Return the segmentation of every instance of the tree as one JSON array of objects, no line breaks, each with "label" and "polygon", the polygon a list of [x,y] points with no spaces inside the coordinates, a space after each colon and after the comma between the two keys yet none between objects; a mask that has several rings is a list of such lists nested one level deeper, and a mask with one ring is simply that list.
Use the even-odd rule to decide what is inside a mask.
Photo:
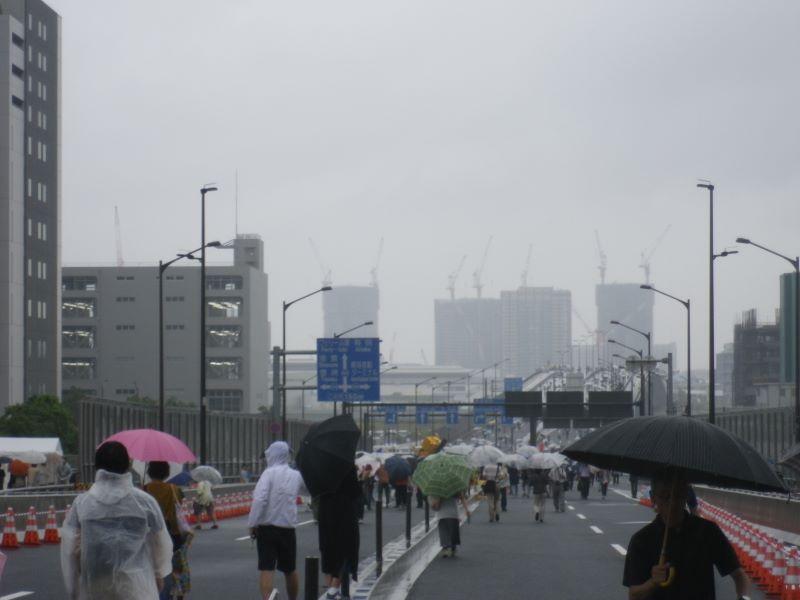
[{"label": "tree", "polygon": [[54,396],[42,395],[32,397],[23,403],[7,407],[5,412],[0,419],[0,434],[5,435],[23,437],[58,437],[61,441],[65,453],[73,454],[78,452],[78,432],[73,413]]}]

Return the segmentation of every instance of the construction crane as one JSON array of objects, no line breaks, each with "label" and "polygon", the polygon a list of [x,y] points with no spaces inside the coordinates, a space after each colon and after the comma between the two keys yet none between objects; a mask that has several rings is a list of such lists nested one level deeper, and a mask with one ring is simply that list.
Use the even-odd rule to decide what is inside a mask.
[{"label": "construction crane", "polygon": [[521,278],[521,287],[527,287],[528,281],[528,277],[532,252],[532,244],[529,244],[528,249],[524,270],[522,271]]},{"label": "construction crane", "polygon": [[455,292],[456,282],[462,270],[466,260],[467,256],[463,255],[457,268],[452,272],[448,276],[448,283],[446,288],[449,292],[451,301],[455,299]]},{"label": "construction crane", "polygon": [[379,246],[377,255],[375,263],[373,267],[370,271],[371,277],[371,287],[378,287],[377,275],[383,251],[384,242],[384,238],[380,237]]},{"label": "construction crane", "polygon": [[588,334],[593,335],[595,334],[595,331],[591,328],[587,322],[576,308],[572,306],[572,312],[579,320],[582,324],[586,330]]},{"label": "construction crane", "polygon": [[322,286],[330,286],[332,283],[331,271],[326,265],[322,259],[318,248],[312,238],[309,237],[309,242],[316,259],[320,267],[322,274]]},{"label": "construction crane", "polygon": [[599,264],[598,269],[600,273],[600,280],[601,284],[605,284],[606,273],[607,267],[607,257],[602,247],[598,231],[594,230],[595,237],[599,260]]},{"label": "construction crane", "polygon": [[116,248],[116,262],[118,267],[124,266],[123,254],[122,247],[121,230],[118,207],[115,205],[114,210],[115,226]]},{"label": "construction crane", "polygon": [[483,287],[482,278],[493,236],[490,235],[486,246],[480,266],[473,273],[473,287],[475,288],[478,298],[482,298],[482,291]]},{"label": "construction crane", "polygon": [[639,266],[644,270],[646,284],[650,284],[650,262],[653,255],[663,240],[665,236],[671,227],[671,224],[666,226],[666,227],[657,239],[649,251],[643,251],[641,254],[641,262]]}]

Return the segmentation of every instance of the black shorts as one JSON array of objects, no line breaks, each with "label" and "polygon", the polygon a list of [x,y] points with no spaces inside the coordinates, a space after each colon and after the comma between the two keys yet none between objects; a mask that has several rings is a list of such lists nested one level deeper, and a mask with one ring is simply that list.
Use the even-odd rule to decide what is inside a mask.
[{"label": "black shorts", "polygon": [[278,570],[286,574],[296,571],[296,537],[294,528],[286,528],[269,525],[262,525],[257,527],[256,534],[256,542],[258,554],[258,571],[271,571]]}]

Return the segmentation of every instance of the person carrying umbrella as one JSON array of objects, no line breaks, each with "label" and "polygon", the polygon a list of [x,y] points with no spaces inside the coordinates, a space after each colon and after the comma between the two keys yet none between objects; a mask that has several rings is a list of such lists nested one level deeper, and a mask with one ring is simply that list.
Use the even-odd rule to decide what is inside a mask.
[{"label": "person carrying umbrella", "polygon": [[[748,590],[748,580],[740,565],[735,552],[725,535],[716,524],[685,511],[690,486],[679,474],[663,471],[652,479],[652,497],[657,518],[633,535],[628,546],[622,584],[629,588],[629,600],[651,599],[710,600],[715,599],[714,567],[722,577],[729,576],[733,579],[738,597],[743,599]],[[660,551],[667,529],[665,524],[669,524],[668,539],[664,549],[666,562],[660,562]]]},{"label": "person carrying umbrella", "polygon": [[626,557],[623,584],[628,587],[630,600],[715,600],[714,566],[721,575],[733,577],[739,599],[746,597],[748,582],[729,543],[717,525],[685,511],[690,483],[703,483],[720,487],[731,487],[756,491],[786,491],[773,469],[753,447],[734,435],[706,421],[682,416],[650,416],[624,419],[593,431],[562,452],[570,458],[606,469],[614,469],[652,478],[656,519],[632,536]]},{"label": "person carrying umbrella", "polygon": [[255,539],[258,553],[259,587],[263,598],[269,598],[273,590],[273,578],[276,567],[284,574],[288,598],[292,600],[297,599],[299,588],[299,579],[296,568],[296,540],[295,529],[297,522],[297,509],[296,498],[304,492],[305,486],[300,473],[289,466],[290,449],[285,441],[276,441],[269,446],[265,453],[267,463],[267,467],[260,477],[254,491],[248,522],[251,538]]}]

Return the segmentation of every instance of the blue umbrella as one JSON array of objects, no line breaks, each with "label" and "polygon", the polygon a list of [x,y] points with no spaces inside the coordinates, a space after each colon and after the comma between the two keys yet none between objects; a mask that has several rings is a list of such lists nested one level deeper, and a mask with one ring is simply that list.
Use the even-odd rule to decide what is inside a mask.
[{"label": "blue umbrella", "polygon": [[407,479],[411,476],[413,469],[407,460],[398,455],[394,455],[385,461],[385,467],[389,475],[390,482],[394,484],[402,480]]},{"label": "blue umbrella", "polygon": [[194,481],[188,471],[183,471],[168,480],[168,482],[182,487],[190,485]]}]

